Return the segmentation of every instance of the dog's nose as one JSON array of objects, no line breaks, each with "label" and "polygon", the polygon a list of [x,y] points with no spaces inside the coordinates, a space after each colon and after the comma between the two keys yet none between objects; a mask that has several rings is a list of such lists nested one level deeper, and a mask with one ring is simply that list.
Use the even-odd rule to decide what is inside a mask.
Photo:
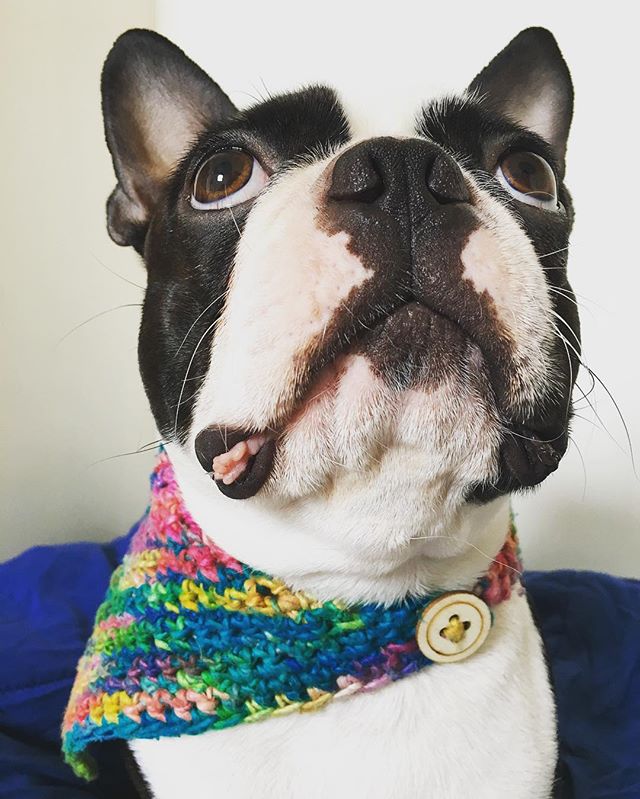
[{"label": "dog's nose", "polygon": [[463,175],[455,160],[436,144],[418,139],[398,139],[390,137],[382,137],[362,142],[352,147],[339,156],[334,165],[328,196],[330,200],[360,204],[381,205],[393,195],[403,191],[406,197],[417,191],[427,202],[435,204],[469,202],[469,193]]}]

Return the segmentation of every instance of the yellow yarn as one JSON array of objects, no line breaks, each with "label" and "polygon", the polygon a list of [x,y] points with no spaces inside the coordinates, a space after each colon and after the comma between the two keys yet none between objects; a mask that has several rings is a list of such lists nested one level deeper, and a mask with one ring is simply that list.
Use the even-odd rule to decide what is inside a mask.
[{"label": "yellow yarn", "polygon": [[440,632],[441,636],[446,638],[450,641],[457,644],[464,638],[468,625],[461,621],[457,614],[450,617],[449,622]]}]

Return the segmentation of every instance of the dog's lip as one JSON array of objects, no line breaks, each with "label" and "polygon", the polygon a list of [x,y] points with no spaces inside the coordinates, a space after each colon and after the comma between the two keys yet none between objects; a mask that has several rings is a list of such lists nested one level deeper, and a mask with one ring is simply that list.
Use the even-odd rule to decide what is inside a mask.
[{"label": "dog's lip", "polygon": [[[203,470],[211,476],[221,493],[233,499],[246,499],[252,497],[265,485],[273,469],[278,442],[288,426],[292,425],[304,414],[306,409],[320,394],[324,393],[325,383],[329,383],[336,379],[340,370],[338,364],[342,356],[338,354],[332,363],[327,366],[306,383],[305,390],[293,404],[289,413],[283,418],[278,426],[260,430],[219,425],[213,425],[200,431],[195,440],[195,454]],[[227,483],[214,477],[213,460],[217,457],[232,450],[237,444],[258,438],[264,440],[256,453],[250,457],[244,470],[233,482]]]},{"label": "dog's lip", "polygon": [[533,427],[513,423],[505,431],[499,451],[499,458],[502,468],[497,482],[483,483],[473,486],[468,495],[470,501],[488,501],[501,494],[510,493],[516,490],[531,488],[539,484],[557,469],[566,449],[568,441],[568,434],[566,428],[556,434],[551,433],[540,425],[537,432]]},{"label": "dog's lip", "polygon": [[[224,495],[234,499],[246,499],[252,497],[263,487],[271,472],[275,456],[276,438],[270,430],[267,434],[263,433],[265,441],[256,453],[250,457],[244,472],[231,483],[227,484],[221,479],[214,480],[217,487]],[[230,428],[223,426],[211,426],[202,430],[196,437],[194,446],[197,459],[204,470],[213,477],[213,462],[214,458],[230,450],[237,444],[259,434],[254,431]]]}]

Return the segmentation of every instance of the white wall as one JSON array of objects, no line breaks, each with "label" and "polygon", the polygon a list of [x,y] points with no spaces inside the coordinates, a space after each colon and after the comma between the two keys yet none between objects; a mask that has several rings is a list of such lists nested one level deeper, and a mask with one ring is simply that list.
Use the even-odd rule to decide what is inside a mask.
[{"label": "white wall", "polygon": [[[528,5],[492,0],[481,3],[420,3],[403,0],[367,4],[328,0],[316,5],[283,0],[248,4],[228,15],[207,0],[157,1],[157,28],[185,49],[243,106],[262,96],[317,80],[337,87],[353,109],[383,122],[414,113],[421,101],[439,92],[463,89],[472,78],[521,28],[541,24],[554,31],[573,73],[577,98],[573,135],[569,146],[568,179],[578,212],[570,259],[572,280],[581,302],[585,360],[602,378],[622,408],[640,459],[640,380],[636,354],[640,269],[638,244],[636,143],[627,133],[636,133],[640,119],[636,100],[638,64],[637,28],[632,4],[609,2],[597,16],[577,3],[539,2]],[[606,393],[599,386],[590,397],[601,420],[581,401],[577,402],[585,419],[575,419],[573,443],[559,471],[534,495],[514,502],[528,567],[570,566],[600,569],[626,575],[640,576],[640,485],[633,472],[623,427]],[[591,384],[585,371],[578,382],[586,392]]]},{"label": "white wall", "polygon": [[103,59],[116,36],[129,26],[153,24],[153,0],[109,0],[108,4],[82,0],[0,0],[0,140],[2,144],[2,189],[0,193],[1,291],[0,452],[0,559],[33,544],[83,538],[110,538],[125,531],[145,507],[150,456],[123,457],[93,465],[96,461],[135,449],[156,437],[137,374],[135,342],[139,308],[124,308],[107,313],[60,340],[69,330],[89,317],[123,304],[139,302],[142,292],[107,271],[111,269],[136,282],[144,281],[144,270],[133,253],[114,246],[105,232],[105,201],[114,184],[110,160],[103,139],[98,80]]},{"label": "white wall", "polygon": [[[0,123],[4,154],[0,217],[3,252],[1,408],[0,558],[32,544],[85,537],[108,538],[123,531],[144,508],[150,455],[133,455],[95,464],[102,459],[133,450],[156,437],[137,374],[135,348],[138,308],[132,307],[106,313],[59,341],[75,324],[118,305],[140,302],[141,291],[111,274],[106,267],[141,285],[145,275],[134,254],[111,244],[104,229],[104,202],[114,183],[102,137],[98,89],[99,67],[114,37],[128,26],[154,24],[177,42],[219,80],[239,106],[272,92],[317,80],[335,85],[358,111],[389,121],[414,112],[420,101],[446,89],[460,89],[520,28],[541,23],[555,32],[575,77],[577,105],[568,176],[578,211],[569,267],[582,304],[586,361],[603,378],[621,406],[636,446],[640,450],[639,368],[631,361],[636,341],[636,298],[640,290],[636,234],[635,144],[625,134],[638,128],[638,109],[634,101],[637,54],[633,20],[623,4],[608,3],[606,15],[589,16],[575,4],[538,3],[534,14],[508,2],[439,5],[395,0],[385,5],[326,2],[311,5],[298,2],[244,3],[241,9],[201,0],[120,0],[106,4],[81,0],[33,3],[3,0],[0,4]],[[515,502],[528,567],[578,566],[640,576],[640,491],[630,463],[622,427],[603,389],[592,393],[601,421],[587,408],[575,425],[574,437],[586,466],[573,445],[560,470],[535,496]],[[591,383],[584,372],[579,382],[586,391]]]}]

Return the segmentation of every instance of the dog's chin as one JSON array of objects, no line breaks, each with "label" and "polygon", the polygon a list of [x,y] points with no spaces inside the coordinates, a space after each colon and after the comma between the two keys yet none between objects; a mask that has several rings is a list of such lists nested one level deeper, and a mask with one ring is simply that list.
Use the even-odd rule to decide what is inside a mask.
[{"label": "dog's chin", "polygon": [[[460,487],[484,481],[493,474],[499,443],[499,425],[484,392],[481,372],[474,375],[472,363],[465,375],[416,357],[405,358],[389,334],[407,321],[391,320],[379,330],[372,331],[371,339],[362,345],[359,352],[341,356],[322,372],[305,400],[282,432],[274,456],[274,468],[264,488],[268,493],[292,499],[316,493],[323,495],[349,490],[359,493],[360,486],[377,484],[380,492],[397,494],[414,489],[428,491],[437,483],[446,494],[455,486]],[[421,343],[415,339],[407,344],[417,353]]]}]

